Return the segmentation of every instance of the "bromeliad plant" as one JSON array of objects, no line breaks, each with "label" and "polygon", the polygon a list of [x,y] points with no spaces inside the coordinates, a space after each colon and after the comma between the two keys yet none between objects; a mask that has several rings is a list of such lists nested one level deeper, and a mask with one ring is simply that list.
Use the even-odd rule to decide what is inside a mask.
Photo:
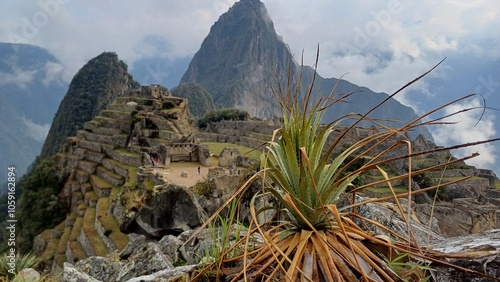
[{"label": "bromeliad plant", "polygon": [[[283,110],[283,127],[274,132],[273,136],[261,158],[261,167],[259,173],[250,178],[232,198],[239,197],[254,179],[260,177],[262,184],[262,192],[255,195],[250,203],[251,222],[246,237],[235,245],[249,244],[249,238],[257,233],[263,240],[263,244],[251,251],[246,248],[241,256],[229,258],[223,254],[218,266],[232,265],[231,280],[301,281],[400,281],[407,279],[394,271],[388,263],[397,254],[407,254],[409,259],[417,258],[432,262],[447,264],[442,258],[443,254],[420,248],[413,237],[408,221],[408,237],[397,234],[375,221],[359,216],[355,211],[355,207],[373,201],[395,200],[402,218],[407,218],[398,200],[402,196],[410,199],[413,194],[435,189],[442,184],[413,192],[409,186],[407,193],[389,197],[348,204],[339,209],[339,200],[355,198],[346,195],[349,187],[352,193],[371,186],[386,183],[390,186],[391,181],[404,178],[411,180],[412,175],[419,174],[471,158],[475,155],[416,171],[411,171],[411,158],[428,152],[412,153],[409,141],[405,140],[405,132],[419,126],[440,123],[440,119],[423,122],[424,118],[448,105],[439,108],[399,128],[389,128],[367,117],[376,107],[364,115],[358,117],[352,126],[338,132],[340,119],[322,126],[323,115],[326,109],[343,100],[330,96],[312,102],[314,78],[304,97],[300,95],[300,82],[292,89],[290,81],[283,91],[280,87],[277,95]],[[379,127],[380,131],[356,141],[339,153],[335,149],[343,146],[345,139],[350,138],[349,133],[361,120],[369,120]],[[388,178],[380,166],[399,159],[406,159],[410,162],[408,173]],[[361,173],[378,168],[386,178],[377,182],[353,188],[353,182]],[[356,218],[386,230],[393,238],[376,236],[359,227],[351,218]],[[271,195],[281,204],[277,207],[256,208],[256,200]],[[259,214],[273,208],[278,210],[278,217],[259,223]],[[409,153],[388,158],[388,153],[407,145]],[[405,88],[424,76],[427,72],[381,102],[379,106]],[[436,150],[445,150],[474,145],[465,144]],[[365,159],[360,167],[350,169],[361,159]],[[232,252],[230,246],[225,253]],[[394,141],[391,147],[386,144]],[[450,104],[469,97],[467,96]]]}]

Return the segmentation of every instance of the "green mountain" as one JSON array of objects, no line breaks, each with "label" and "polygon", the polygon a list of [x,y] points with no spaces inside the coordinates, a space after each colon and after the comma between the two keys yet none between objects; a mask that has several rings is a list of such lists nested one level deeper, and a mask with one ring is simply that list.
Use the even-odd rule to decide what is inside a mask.
[{"label": "green mountain", "polygon": [[[58,168],[54,162],[52,156],[59,151],[61,145],[68,137],[76,135],[77,130],[81,129],[84,123],[98,115],[111,101],[127,92],[140,86],[127,71],[127,66],[123,61],[119,60],[116,54],[111,52],[104,52],[90,61],[78,71],[72,80],[68,90],[60,105],[52,123],[40,156],[33,162],[31,170],[18,180],[18,193],[22,193],[20,197],[18,209],[19,229],[19,236],[18,240],[21,244],[20,251],[25,252],[29,251],[32,245],[34,236],[46,229],[51,228],[56,224],[61,222],[66,214],[68,204],[60,194],[65,175]],[[6,213],[0,213],[0,220],[4,219]],[[0,235],[0,248],[4,238]]]},{"label": "green mountain", "polygon": [[[275,32],[274,26],[263,3],[258,0],[241,0],[220,17],[210,30],[182,78],[181,83],[195,82],[203,86],[210,94],[216,106],[228,108],[233,107],[247,111],[252,117],[267,118],[280,115],[280,109],[271,90],[276,89],[278,82],[285,83],[290,69],[292,85],[296,85],[301,71],[303,76],[302,85],[306,86],[312,79],[315,70],[309,67],[301,68],[293,59],[288,47]],[[357,92],[347,99],[348,103],[340,103],[328,110],[325,122],[333,120],[351,112],[363,114],[388,96],[384,93],[376,93],[367,88],[358,86],[342,79],[338,85],[335,94],[339,96],[352,92]],[[417,115],[412,108],[404,106],[394,99],[390,101],[373,113],[371,117],[384,120],[396,120],[405,122],[415,119]],[[334,78],[324,78],[317,75],[313,93],[319,97],[328,95],[338,80]],[[427,138],[433,140],[427,129],[423,128],[418,132],[412,133],[413,138],[422,132]],[[394,127],[393,122],[384,122]]]},{"label": "green mountain", "polygon": [[172,89],[172,96],[179,97],[188,99],[190,113],[195,116],[199,117],[203,116],[215,108],[214,103],[210,95],[201,85],[194,83],[186,83]]},{"label": "green mountain", "polygon": [[106,107],[108,103],[117,97],[124,94],[127,90],[139,87],[139,84],[133,80],[132,76],[127,71],[127,66],[123,61],[119,60],[116,54],[112,52],[105,52],[91,60],[79,70],[72,80],[68,90],[57,111],[42,149],[41,156],[42,159],[50,156],[57,152],[62,143],[67,137],[75,135],[77,130],[82,128],[83,124],[90,120]]}]

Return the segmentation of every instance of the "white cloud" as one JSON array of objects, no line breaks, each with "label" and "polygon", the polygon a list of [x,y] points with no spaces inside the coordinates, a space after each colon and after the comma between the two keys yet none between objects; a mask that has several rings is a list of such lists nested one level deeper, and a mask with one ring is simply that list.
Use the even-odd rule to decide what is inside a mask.
[{"label": "white cloud", "polygon": [[[444,111],[444,115],[448,115],[459,111],[463,109],[472,108],[477,108],[477,109],[465,112],[449,118],[445,121],[452,122],[456,122],[456,124],[448,125],[441,125],[431,128],[431,132],[435,140],[437,145],[453,145],[492,139],[496,134],[494,124],[495,116],[488,111],[481,117],[482,112],[480,99],[475,98],[474,99],[449,106]],[[496,160],[496,150],[492,143],[488,143],[460,149],[452,154],[462,157],[478,152],[481,155],[466,162],[470,164],[482,168],[489,168],[496,169],[495,164]]]},{"label": "white cloud", "polygon": [[27,137],[28,137],[40,142],[44,142],[50,128],[50,124],[37,124],[30,120],[30,119],[23,117],[22,119],[24,127],[25,127],[23,131]]},{"label": "white cloud", "polygon": [[63,65],[62,65],[58,63],[51,62],[47,62],[44,67],[45,75],[43,79],[42,78],[42,83],[46,86],[54,82],[56,83],[60,83],[62,78],[62,76],[64,69]]},{"label": "white cloud", "polygon": [[[469,2],[446,0],[437,2],[429,1],[374,0],[369,2],[358,0],[343,3],[321,0],[304,1],[300,0],[263,0],[277,32],[290,47],[296,58],[304,52],[306,64],[313,65],[317,44],[321,50],[319,71],[322,76],[333,77],[349,72],[354,83],[366,86],[378,91],[390,92],[397,85],[392,81],[404,81],[413,74],[419,74],[451,52],[466,52],[477,55],[498,54],[500,48],[483,49],[473,38],[486,38],[500,47],[500,34],[493,31],[491,27],[500,25],[500,9],[495,0],[484,0]],[[141,58],[163,52],[162,56],[171,58],[191,56],[197,51],[213,23],[237,1],[233,0],[204,1],[200,0],[172,1],[122,2],[118,3],[90,0],[85,2],[69,1],[51,10],[44,8],[36,2],[10,3],[0,13],[0,41],[9,41],[8,34],[13,32],[22,36],[26,20],[34,25],[35,15],[47,14],[47,20],[36,25],[36,35],[26,37],[25,41],[49,49],[64,65],[65,80],[69,82],[79,68],[89,60],[104,51],[114,51],[130,65]],[[377,69],[377,79],[367,74],[365,64],[378,64],[373,58],[372,52],[392,55],[389,62]],[[168,45],[168,50],[158,50],[145,43],[146,36],[156,36]],[[368,40],[366,46],[356,45],[360,30]],[[338,52],[348,53],[349,58],[341,59]],[[356,47],[351,50],[345,50],[348,45]],[[394,80],[393,74],[400,74]]]},{"label": "white cloud", "polygon": [[28,70],[24,71],[18,68],[13,68],[12,72],[7,73],[1,72],[0,73],[0,86],[8,85],[10,84],[14,84],[20,88],[23,89],[27,88],[27,85],[31,83],[33,81],[34,77],[37,72],[36,70]]}]

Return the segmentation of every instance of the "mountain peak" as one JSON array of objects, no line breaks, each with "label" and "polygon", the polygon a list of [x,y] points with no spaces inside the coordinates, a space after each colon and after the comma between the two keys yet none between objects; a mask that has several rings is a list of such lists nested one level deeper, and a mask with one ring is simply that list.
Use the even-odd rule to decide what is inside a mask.
[{"label": "mountain peak", "polygon": [[41,156],[43,158],[50,156],[57,152],[62,142],[68,137],[76,134],[76,131],[82,127],[84,123],[90,120],[106,107],[109,102],[115,98],[121,95],[127,90],[137,86],[138,85],[127,71],[127,65],[119,59],[116,53],[112,52],[104,52],[91,60],[79,70],[72,80],[67,93],[63,99],[55,116],[48,134],[42,149]]},{"label": "mountain peak", "polygon": [[261,1],[257,0],[242,0],[237,2],[224,14],[220,16],[219,21],[215,23],[214,28],[220,20],[227,24],[227,21],[236,25],[234,26],[243,30],[253,29],[256,27],[265,28],[265,31],[270,32],[276,34],[272,20],[269,15],[265,6]]},{"label": "mountain peak", "polygon": [[[277,82],[276,75],[286,75],[289,64],[292,57],[287,47],[276,33],[272,22],[263,3],[257,0],[243,0],[234,4],[227,12],[223,14],[211,28],[210,32],[203,42],[200,49],[194,56],[186,72],[182,78],[181,83],[195,82],[203,86],[211,96],[215,104],[221,107],[234,107],[246,110],[252,116],[267,118],[278,115],[280,111],[271,92],[272,86]],[[259,93],[259,99],[255,99],[255,93]]]}]

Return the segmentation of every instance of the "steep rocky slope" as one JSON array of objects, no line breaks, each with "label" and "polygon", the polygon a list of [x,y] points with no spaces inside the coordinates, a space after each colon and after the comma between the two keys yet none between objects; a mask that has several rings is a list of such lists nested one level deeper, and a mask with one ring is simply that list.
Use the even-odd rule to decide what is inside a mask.
[{"label": "steep rocky slope", "polygon": [[[315,71],[309,67],[301,68],[295,61],[286,44],[276,33],[272,20],[269,16],[263,3],[258,0],[243,0],[238,2],[219,18],[211,28],[182,78],[181,83],[195,82],[202,85],[209,92],[216,106],[221,108],[234,107],[245,110],[252,116],[263,118],[269,118],[282,115],[274,93],[278,88],[278,81],[282,84],[286,82],[289,72],[292,86],[297,84],[302,73],[302,93],[304,93],[312,80]],[[367,88],[353,84],[341,79],[334,94],[338,98],[352,92],[356,92],[345,100],[351,103],[338,103],[335,107],[328,110],[325,116],[325,122],[331,121],[352,112],[363,114],[389,96],[384,93],[376,93]],[[390,99],[387,103],[378,109],[370,116],[392,126],[397,126],[415,119],[417,115],[412,108],[403,105],[394,99]],[[327,97],[339,79],[333,78],[326,79],[317,75],[313,92],[316,97]],[[431,134],[423,127],[415,132],[411,132],[413,139],[419,134],[424,134],[426,138],[432,140]],[[399,123],[389,122],[383,120],[400,121]],[[366,123],[362,126],[372,126]]]},{"label": "steep rocky slope", "polygon": [[67,93],[59,106],[42,149],[41,154],[41,158],[49,157],[58,151],[59,147],[67,137],[75,135],[76,131],[82,128],[83,124],[90,120],[106,107],[107,104],[115,98],[124,94],[127,90],[138,87],[138,83],[134,81],[130,74],[128,74],[126,65],[123,61],[119,60],[116,54],[111,52],[105,52],[91,60],[84,66],[80,69],[73,79],[70,85]]}]

